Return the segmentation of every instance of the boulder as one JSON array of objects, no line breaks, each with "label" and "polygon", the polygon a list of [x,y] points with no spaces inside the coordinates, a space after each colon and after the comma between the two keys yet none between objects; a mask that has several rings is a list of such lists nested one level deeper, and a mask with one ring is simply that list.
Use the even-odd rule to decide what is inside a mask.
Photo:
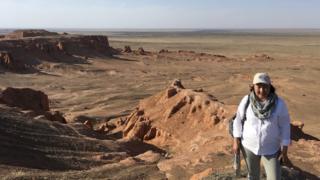
[{"label": "boulder", "polygon": [[171,83],[171,87],[183,89],[185,89],[183,85],[182,84],[180,79],[176,79],[172,81],[174,82]]},{"label": "boulder", "polygon": [[13,59],[12,54],[10,52],[6,51],[0,51],[0,66],[2,66],[7,69],[12,70],[20,70],[20,69],[22,70],[24,66],[23,66]]},{"label": "boulder", "polygon": [[8,67],[12,66],[13,62],[13,59],[10,53],[6,51],[0,51],[0,64],[4,66],[8,66]]},{"label": "boulder", "polygon": [[23,89],[9,87],[8,88],[4,90],[0,96],[0,101],[10,106],[15,106],[19,107],[23,109],[27,109],[32,110],[38,112],[49,111],[49,100],[47,95],[41,91],[37,91],[29,88],[21,88]]},{"label": "boulder", "polygon": [[127,53],[131,53],[132,51],[131,47],[129,46],[125,46],[124,48],[124,52]]},{"label": "boulder", "polygon": [[46,119],[50,120],[51,121],[55,121],[66,124],[67,122],[62,113],[58,111],[53,111],[55,112],[45,112],[44,117],[45,115]]},{"label": "boulder", "polygon": [[248,58],[249,59],[260,61],[271,61],[275,59],[270,56],[266,54],[254,54],[254,55]]},{"label": "boulder", "polygon": [[148,150],[150,151],[146,151],[145,153],[135,156],[137,157],[134,157],[142,161],[149,163],[153,163],[157,162],[161,159],[161,155],[158,153],[151,151],[153,150]]},{"label": "boulder", "polygon": [[65,51],[65,46],[62,42],[58,42],[57,47],[59,51]]},{"label": "boulder", "polygon": [[145,50],[141,47],[139,49],[138,47],[137,53],[140,55],[145,55],[146,54]]},{"label": "boulder", "polygon": [[166,49],[161,49],[159,52],[159,54],[163,53],[167,53],[170,52]]},{"label": "boulder", "polygon": [[101,133],[107,133],[108,129],[106,125],[107,124],[103,124],[99,126],[98,129],[95,130],[96,132]]},{"label": "boulder", "polygon": [[190,179],[191,180],[201,180],[209,176],[214,173],[214,169],[213,168],[209,168],[199,173],[193,175]]},{"label": "boulder", "polygon": [[91,121],[90,120],[86,120],[83,124],[89,129],[93,130],[93,125]]}]

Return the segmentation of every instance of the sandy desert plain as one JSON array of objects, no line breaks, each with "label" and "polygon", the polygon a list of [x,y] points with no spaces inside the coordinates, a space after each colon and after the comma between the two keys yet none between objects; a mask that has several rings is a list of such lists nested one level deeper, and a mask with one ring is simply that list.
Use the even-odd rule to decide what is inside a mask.
[{"label": "sandy desert plain", "polygon": [[[0,106],[2,119],[11,120],[15,128],[8,123],[1,123],[0,158],[0,174],[5,179],[153,179],[185,179],[218,178],[224,174],[232,173],[231,139],[226,132],[226,120],[231,117],[242,97],[248,93],[253,75],[257,72],[268,72],[279,96],[283,97],[287,104],[292,121],[300,121],[304,123],[302,136],[293,140],[292,145],[289,149],[289,157],[297,170],[304,173],[304,179],[318,179],[320,175],[320,123],[319,119],[320,115],[320,30],[240,30],[158,31],[119,32],[84,30],[64,30],[70,34],[95,35],[107,35],[110,46],[118,51],[109,57],[101,54],[59,56],[60,60],[55,61],[39,58],[35,67],[36,71],[28,72],[14,72],[0,66],[0,88],[3,92],[7,87],[28,88],[41,91],[48,95],[50,110],[62,112],[68,124],[46,121],[28,111],[4,105]],[[180,79],[184,87],[169,87],[175,79]],[[79,62],[63,61],[60,57],[83,59]],[[206,109],[206,105],[217,112],[215,118],[211,119],[210,109]],[[124,46],[130,46],[133,52],[124,52]],[[68,143],[79,144],[78,148],[69,148]],[[76,135],[61,132],[64,127],[66,132],[73,131]],[[13,128],[9,131],[5,130],[4,125]],[[145,52],[137,51],[142,46]],[[88,121],[93,126],[88,128]]]}]

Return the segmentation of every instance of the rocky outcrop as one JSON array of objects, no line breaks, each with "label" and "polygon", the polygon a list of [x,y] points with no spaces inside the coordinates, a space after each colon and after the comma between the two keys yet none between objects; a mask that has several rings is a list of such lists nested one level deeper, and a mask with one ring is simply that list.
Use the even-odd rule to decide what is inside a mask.
[{"label": "rocky outcrop", "polygon": [[13,59],[10,53],[6,51],[0,51],[0,64],[5,67],[10,68],[14,67],[13,66]]},{"label": "rocky outcrop", "polygon": [[274,60],[274,58],[266,54],[256,54],[252,55],[252,56],[241,59],[244,61],[254,61],[265,62]]},{"label": "rocky outcrop", "polygon": [[130,46],[124,46],[124,52],[127,53],[131,53],[132,51],[132,50]]},{"label": "rocky outcrop", "polygon": [[0,97],[0,100],[4,103],[10,106],[14,106],[19,107],[23,109],[29,109],[38,112],[45,111],[49,111],[49,101],[48,97],[45,93],[28,88],[23,88],[21,89],[8,87],[8,88],[3,91]]},{"label": "rocky outcrop", "polygon": [[46,118],[47,119],[51,121],[54,121],[66,124],[67,122],[62,113],[58,111],[53,111],[55,112],[45,112],[44,115]]},{"label": "rocky outcrop", "polygon": [[0,102],[9,106],[19,107],[20,108],[24,110],[31,110],[35,113],[28,113],[35,117],[40,115],[40,118],[44,118],[51,121],[56,121],[62,123],[67,123],[66,119],[64,118],[63,114],[58,111],[51,112],[49,106],[49,100],[47,95],[41,91],[37,91],[29,88],[21,88],[23,89],[13,88],[9,87],[2,92],[0,96]]},{"label": "rocky outcrop", "polygon": [[65,46],[62,42],[58,42],[57,47],[59,51],[66,51]]},{"label": "rocky outcrop", "polygon": [[0,40],[0,48],[1,54],[0,61],[0,65],[9,70],[16,71],[31,69],[35,68],[42,63],[42,60],[54,62],[75,63],[86,63],[88,57],[103,56],[110,56],[116,54],[116,50],[109,46],[109,42],[107,36],[92,36],[70,35],[61,35],[49,36],[45,36],[28,38],[16,38],[4,39]]},{"label": "rocky outcrop", "polygon": [[[10,165],[41,169],[61,170],[82,169],[87,169],[91,167],[109,163],[116,162],[127,157],[127,155],[117,142],[112,141],[104,142],[85,138],[82,136],[69,125],[47,121],[33,119],[22,115],[14,110],[0,108],[0,129],[1,139],[0,144],[1,148],[0,155],[1,167],[5,164]],[[104,158],[97,159],[98,155]]]},{"label": "rocky outcrop", "polygon": [[291,123],[291,139],[296,140],[296,141],[304,137],[303,129],[304,125],[305,124],[299,121],[294,121],[292,122]]},{"label": "rocky outcrop", "polygon": [[256,54],[251,57],[258,60],[262,60],[269,61],[267,60],[271,60],[275,59],[266,54]]},{"label": "rocky outcrop", "polygon": [[142,100],[136,110],[126,118],[123,132],[123,136],[130,139],[139,139],[145,141],[152,141],[159,145],[169,144],[173,141],[183,141],[191,135],[193,130],[200,132],[202,128],[211,128],[223,126],[226,115],[226,111],[221,103],[219,103],[215,97],[204,92],[199,92],[189,89],[185,89],[180,80],[175,80],[169,88],[149,98]]},{"label": "rocky outcrop", "polygon": [[218,62],[231,61],[237,61],[238,59],[231,58],[223,55],[206,53],[202,52],[198,52],[187,50],[170,51],[166,49],[161,49],[160,51],[156,52],[146,52],[145,55],[154,55],[151,57],[155,60],[161,60],[180,61],[207,61],[211,62],[214,61]]},{"label": "rocky outcrop", "polygon": [[145,55],[146,54],[145,50],[141,47],[139,47],[137,51],[138,54],[141,55]]},{"label": "rocky outcrop", "polygon": [[[1,176],[7,179],[17,178],[28,179],[41,179],[45,178],[54,179],[83,179],[83,177],[91,179],[131,179],[165,179],[165,175],[157,168],[156,164],[161,158],[161,151],[149,145],[138,142],[128,142],[112,140],[109,138],[101,140],[87,135],[80,131],[81,127],[87,129],[81,123],[67,124],[45,121],[41,118],[31,118],[25,115],[16,108],[5,107],[0,104],[0,135],[1,139],[0,144],[0,152]],[[17,174],[15,169],[11,169],[11,167],[22,169],[21,173]]]},{"label": "rocky outcrop", "polygon": [[1,66],[7,69],[15,71],[24,70],[25,68],[25,66],[17,61],[13,59],[13,58],[10,52],[6,51],[0,51],[0,66]]},{"label": "rocky outcrop", "polygon": [[159,52],[159,54],[163,53],[167,53],[170,52],[166,49],[161,49]]}]

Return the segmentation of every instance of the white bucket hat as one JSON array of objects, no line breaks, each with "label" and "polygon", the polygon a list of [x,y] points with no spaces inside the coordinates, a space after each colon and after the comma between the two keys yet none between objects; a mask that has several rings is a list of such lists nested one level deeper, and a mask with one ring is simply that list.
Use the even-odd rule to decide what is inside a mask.
[{"label": "white bucket hat", "polygon": [[253,84],[263,83],[264,84],[269,84],[270,86],[271,82],[269,75],[266,73],[256,73],[253,80]]}]

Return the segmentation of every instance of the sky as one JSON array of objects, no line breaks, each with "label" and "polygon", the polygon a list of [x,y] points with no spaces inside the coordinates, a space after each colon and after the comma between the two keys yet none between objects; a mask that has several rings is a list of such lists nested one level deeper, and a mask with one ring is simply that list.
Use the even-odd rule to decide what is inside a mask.
[{"label": "sky", "polygon": [[217,29],[278,28],[320,28],[320,0],[0,0],[0,28],[78,28],[143,29],[173,28],[176,29],[184,28],[197,29]]}]

